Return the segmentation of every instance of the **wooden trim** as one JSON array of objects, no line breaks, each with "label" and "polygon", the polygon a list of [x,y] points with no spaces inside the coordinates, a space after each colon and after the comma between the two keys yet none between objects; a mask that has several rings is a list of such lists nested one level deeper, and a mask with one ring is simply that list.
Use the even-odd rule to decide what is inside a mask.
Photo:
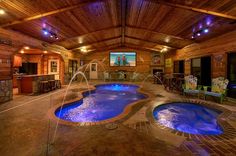
[{"label": "wooden trim", "polygon": [[108,50],[115,49],[121,47],[122,47],[120,43],[116,44],[112,44],[107,46],[103,46],[88,52],[88,53],[85,54],[89,54],[91,52],[103,52]]},{"label": "wooden trim", "polygon": [[134,49],[146,51],[151,52],[160,52],[160,50],[154,48],[142,47],[144,46],[141,47],[137,45],[131,44],[127,44],[126,42],[125,47]]},{"label": "wooden trim", "polygon": [[221,13],[208,10],[204,9],[197,8],[184,5],[174,3],[164,2],[166,1],[155,0],[151,0],[152,2],[161,4],[177,8],[188,10],[196,12],[201,13],[212,15],[219,17],[225,18],[229,19],[236,20],[236,16],[234,16],[226,14]]}]

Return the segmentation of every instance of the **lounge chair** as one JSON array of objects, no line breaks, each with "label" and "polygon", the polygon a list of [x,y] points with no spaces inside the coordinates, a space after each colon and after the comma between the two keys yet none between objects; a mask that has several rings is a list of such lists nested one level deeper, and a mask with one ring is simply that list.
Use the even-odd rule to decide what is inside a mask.
[{"label": "lounge chair", "polygon": [[186,76],[184,77],[185,83],[183,85],[183,93],[184,95],[189,94],[197,94],[199,99],[199,95],[201,87],[202,86],[198,86],[197,83],[197,77],[192,76],[194,75],[188,75],[190,76]]},{"label": "lounge chair", "polygon": [[204,90],[205,100],[207,96],[219,97],[220,98],[220,102],[221,104],[226,96],[227,92],[227,86],[229,82],[228,80],[223,77],[217,77],[219,78],[212,79],[212,84],[211,88],[210,86],[204,86]]},{"label": "lounge chair", "polygon": [[123,71],[119,71],[121,72],[118,72],[118,80],[123,81],[125,80],[125,73]]},{"label": "lounge chair", "polygon": [[104,81],[108,80],[109,82],[110,78],[109,73],[107,72],[103,72],[104,77]]},{"label": "lounge chair", "polygon": [[139,73],[135,72],[134,71],[130,79],[130,80],[135,82],[138,78],[139,77]]}]

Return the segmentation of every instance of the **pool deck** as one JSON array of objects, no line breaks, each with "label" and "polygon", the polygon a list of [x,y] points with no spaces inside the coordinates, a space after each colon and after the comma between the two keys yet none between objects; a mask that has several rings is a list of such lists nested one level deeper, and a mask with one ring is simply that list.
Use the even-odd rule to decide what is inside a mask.
[{"label": "pool deck", "polygon": [[[206,102],[192,97],[185,97],[178,94],[165,91],[162,86],[146,82],[143,86],[144,91],[153,95],[149,101],[143,102],[133,106],[131,111],[125,116],[115,122],[117,126],[113,129],[108,128],[109,123],[99,124],[89,124],[71,125],[59,124],[57,132],[55,136],[55,141],[53,142],[55,132],[56,122],[49,117],[49,110],[62,102],[63,95],[65,92],[65,87],[59,90],[38,96],[34,96],[18,95],[14,96],[14,100],[0,105],[0,156],[62,156],[60,155],[71,156],[100,155],[105,156],[122,155],[126,156],[135,155],[133,156],[156,155],[207,155],[236,155],[236,104],[232,101],[226,101],[222,104],[212,102],[213,98]],[[157,124],[152,119],[151,109],[162,103],[173,101],[186,101],[186,100],[214,106],[218,109],[224,109],[225,113],[221,117],[220,123],[226,130],[224,135],[214,136],[192,135],[185,133],[179,132]],[[79,88],[74,84],[68,93],[67,101],[79,96],[78,91],[86,90],[86,85],[80,85]],[[89,84],[94,85],[104,82],[93,81]]]}]

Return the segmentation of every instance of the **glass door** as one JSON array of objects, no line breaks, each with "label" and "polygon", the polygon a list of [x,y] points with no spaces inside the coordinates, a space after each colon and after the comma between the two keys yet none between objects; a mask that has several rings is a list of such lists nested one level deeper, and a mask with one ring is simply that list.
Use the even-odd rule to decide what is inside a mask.
[{"label": "glass door", "polygon": [[228,88],[229,88],[228,92],[228,96],[234,98],[236,98],[236,53],[232,53],[228,54],[228,68],[227,66],[228,70],[227,75],[229,82]]}]

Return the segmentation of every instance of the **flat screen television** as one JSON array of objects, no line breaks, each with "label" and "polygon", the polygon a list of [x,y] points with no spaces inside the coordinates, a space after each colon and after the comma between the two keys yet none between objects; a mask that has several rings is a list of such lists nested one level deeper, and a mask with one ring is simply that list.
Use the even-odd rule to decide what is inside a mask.
[{"label": "flat screen television", "polygon": [[110,66],[121,66],[132,67],[136,66],[136,52],[110,52]]},{"label": "flat screen television", "polygon": [[28,75],[36,75],[37,73],[37,63],[22,63],[22,67],[19,68],[19,72],[22,73],[24,73]]}]

